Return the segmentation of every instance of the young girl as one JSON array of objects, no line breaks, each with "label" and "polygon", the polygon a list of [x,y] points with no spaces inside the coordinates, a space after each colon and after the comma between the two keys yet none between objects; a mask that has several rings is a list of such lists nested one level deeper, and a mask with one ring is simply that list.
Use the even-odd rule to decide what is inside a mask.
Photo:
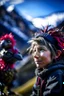
[{"label": "young girl", "polygon": [[64,37],[63,28],[62,30],[60,29],[56,29],[58,28],[47,30],[48,26],[45,30],[42,30],[42,32],[37,34],[34,38],[32,38],[29,42],[31,45],[29,51],[31,53],[35,63],[36,67],[37,67],[35,72],[36,74],[36,78],[37,76],[36,82],[33,87],[32,95],[30,96],[61,96],[62,93],[64,96],[64,84],[63,86],[64,80]]}]

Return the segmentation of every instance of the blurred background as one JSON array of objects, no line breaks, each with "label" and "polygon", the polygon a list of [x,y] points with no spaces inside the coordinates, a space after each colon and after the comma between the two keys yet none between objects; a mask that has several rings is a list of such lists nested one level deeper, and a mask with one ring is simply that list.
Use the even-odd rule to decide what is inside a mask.
[{"label": "blurred background", "polygon": [[31,56],[28,54],[27,50],[28,46],[29,48],[28,39],[29,41],[38,29],[42,28],[43,25],[44,27],[49,24],[50,25],[52,25],[52,27],[56,27],[56,26],[60,27],[60,26],[64,25],[64,4],[63,0],[0,0],[0,36],[1,36],[7,33],[11,33],[13,34],[15,38],[17,43],[16,45],[17,47],[20,51],[23,56],[23,60],[19,62],[18,61],[15,65],[15,69],[17,70],[17,76],[15,80],[13,82],[11,89],[12,90],[19,93],[23,96],[30,96],[33,84],[35,83],[35,68],[36,68]]}]

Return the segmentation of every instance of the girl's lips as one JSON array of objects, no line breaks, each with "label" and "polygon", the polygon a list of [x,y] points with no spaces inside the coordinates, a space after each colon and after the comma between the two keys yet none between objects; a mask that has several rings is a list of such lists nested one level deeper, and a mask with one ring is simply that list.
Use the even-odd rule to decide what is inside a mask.
[{"label": "girl's lips", "polygon": [[40,64],[43,62],[41,61],[35,61],[35,63]]}]

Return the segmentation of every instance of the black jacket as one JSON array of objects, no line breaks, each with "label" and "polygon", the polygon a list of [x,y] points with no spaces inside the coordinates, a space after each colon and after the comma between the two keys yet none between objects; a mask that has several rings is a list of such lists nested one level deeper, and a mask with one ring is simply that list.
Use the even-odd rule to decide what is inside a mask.
[{"label": "black jacket", "polygon": [[61,94],[63,94],[62,96],[64,96],[64,84],[63,85],[64,81],[64,60],[58,62],[57,63],[51,64],[49,66],[48,65],[46,69],[37,69],[36,73],[37,73],[36,77],[37,76],[36,82],[33,87],[32,95],[30,96],[61,96]]}]

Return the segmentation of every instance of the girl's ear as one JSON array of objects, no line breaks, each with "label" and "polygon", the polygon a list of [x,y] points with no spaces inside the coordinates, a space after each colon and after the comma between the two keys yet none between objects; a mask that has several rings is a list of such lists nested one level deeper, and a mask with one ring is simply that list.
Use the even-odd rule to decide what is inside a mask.
[{"label": "girl's ear", "polygon": [[61,50],[57,50],[56,56],[56,60],[61,54]]}]

